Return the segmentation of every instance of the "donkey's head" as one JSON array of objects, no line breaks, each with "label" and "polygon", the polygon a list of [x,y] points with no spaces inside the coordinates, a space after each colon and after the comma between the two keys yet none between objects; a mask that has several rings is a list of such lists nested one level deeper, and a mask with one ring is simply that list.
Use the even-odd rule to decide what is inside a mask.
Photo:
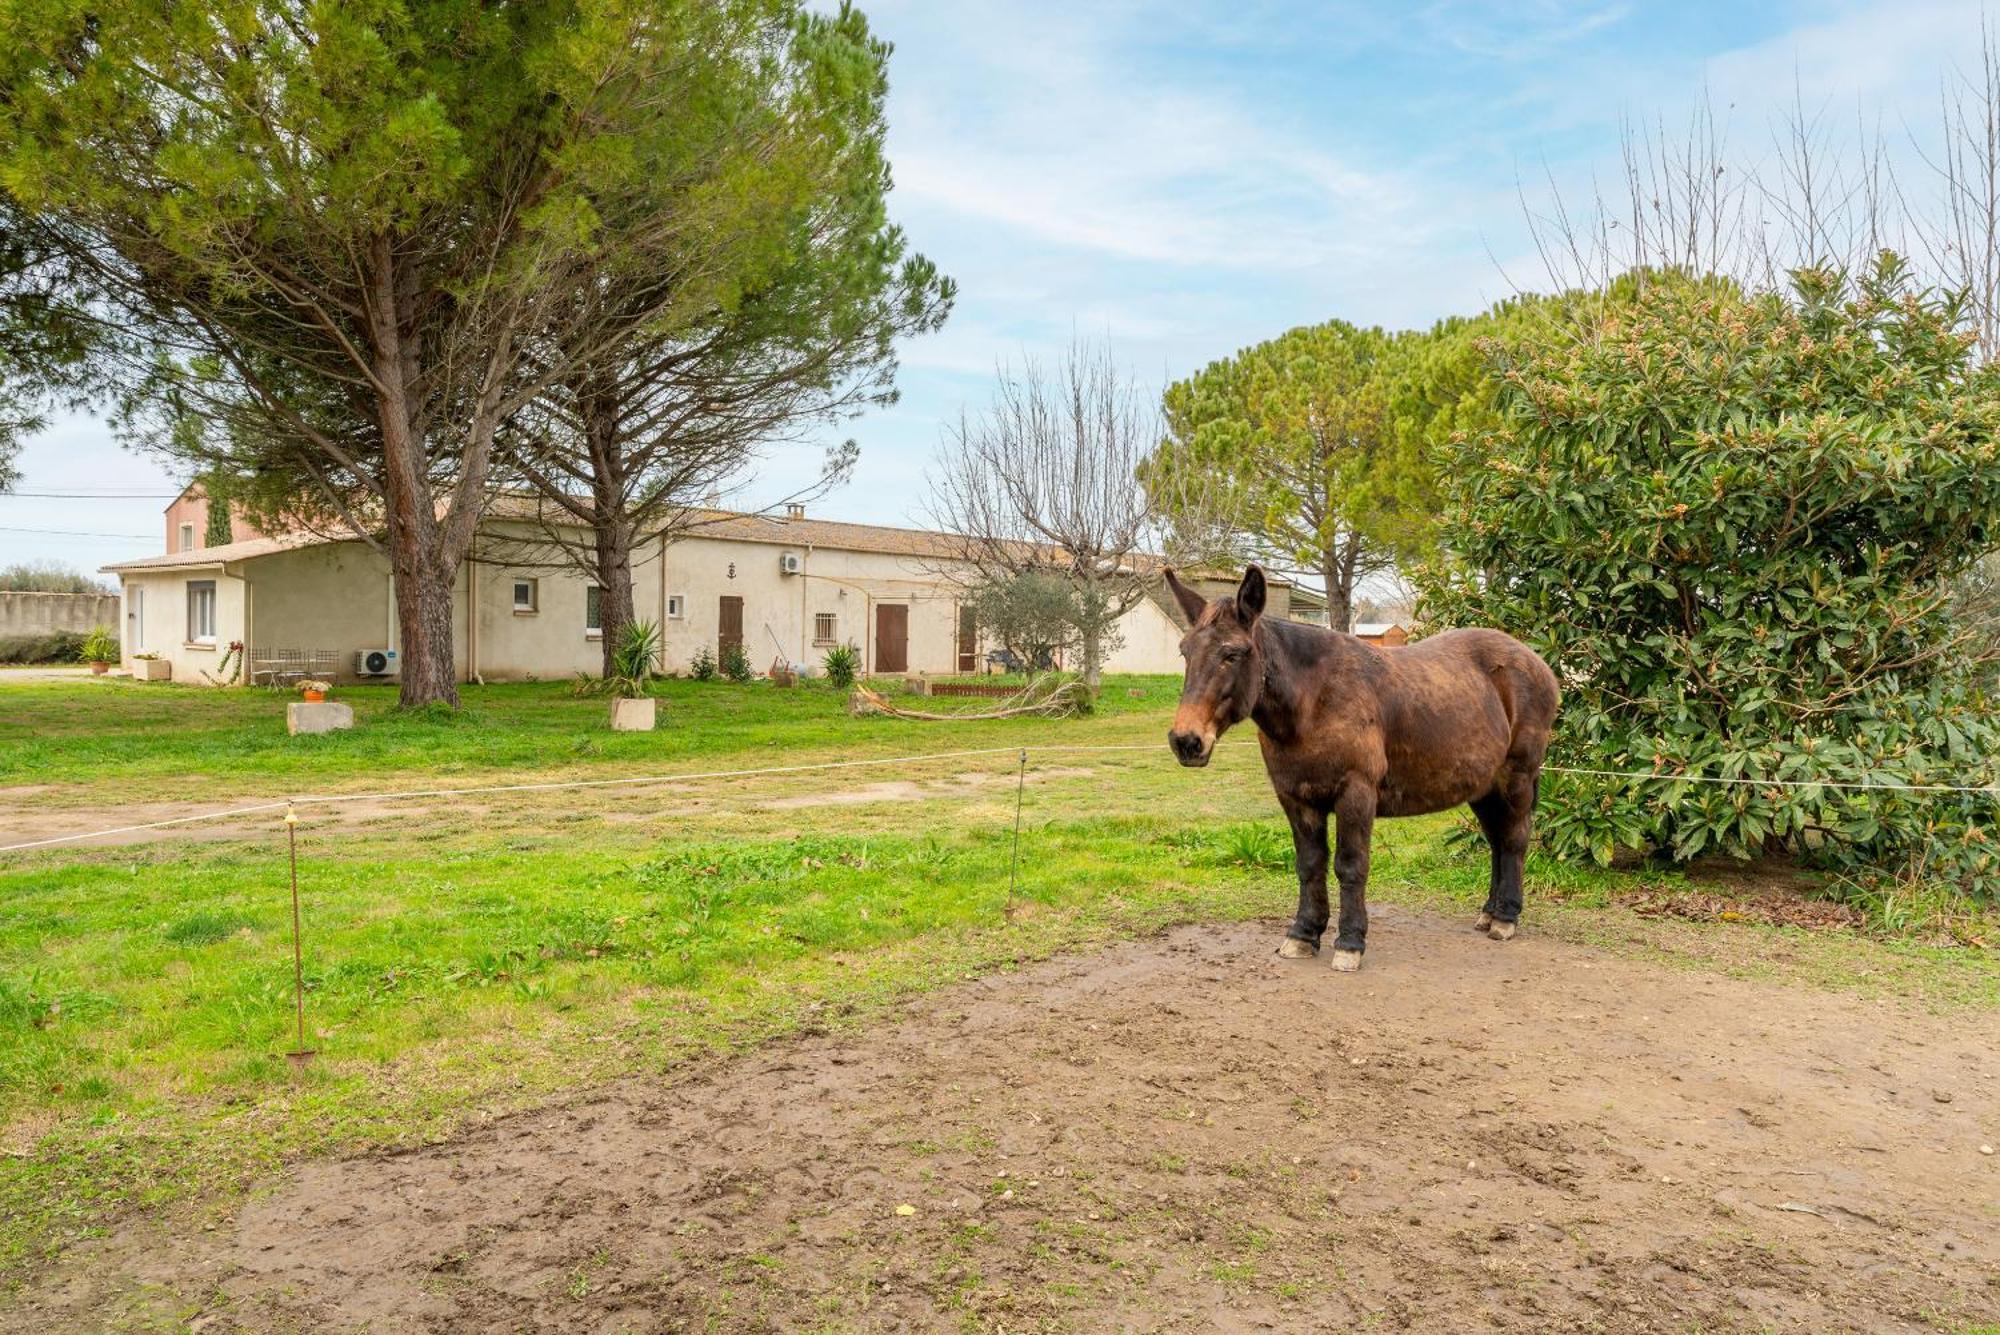
[{"label": "donkey's head", "polygon": [[1179,646],[1185,662],[1183,691],[1168,739],[1172,750],[1183,766],[1206,766],[1221,732],[1250,715],[1256,704],[1263,679],[1263,663],[1253,630],[1266,602],[1266,578],[1258,566],[1250,564],[1234,596],[1210,602],[1181,583],[1170,569],[1165,581],[1192,624]]}]

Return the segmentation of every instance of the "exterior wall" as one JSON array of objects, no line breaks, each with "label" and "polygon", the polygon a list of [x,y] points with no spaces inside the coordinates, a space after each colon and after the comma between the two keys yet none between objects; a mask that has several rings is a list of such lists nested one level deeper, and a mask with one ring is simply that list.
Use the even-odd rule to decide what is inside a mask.
[{"label": "exterior wall", "polygon": [[[879,672],[876,609],[886,603],[908,607],[907,673],[939,675],[957,672],[960,593],[930,562],[910,556],[692,535],[661,549],[650,544],[634,554],[635,612],[663,627],[665,670],[685,673],[703,647],[719,655],[720,600],[725,595],[743,599],[743,648],[760,675],[778,658],[815,671],[833,644],[853,644],[862,654],[864,675]],[[351,681],[355,650],[399,646],[388,562],[363,542],[321,543],[253,558],[225,570],[213,566],[130,572],[123,576],[128,614],[137,588],[146,591],[143,647],[173,661],[176,680],[199,681],[202,668],[213,671],[230,641],[244,640],[249,654],[278,649],[335,651],[338,681]],[[508,538],[532,538],[533,528],[502,523],[486,526],[454,593],[454,658],[460,678],[557,680],[601,670],[601,640],[585,626],[589,583],[580,573]],[[1177,672],[1179,632],[1158,605],[1145,599],[1121,621],[1125,643],[1106,660],[1107,672]],[[217,579],[217,645],[210,650],[186,643],[186,584],[207,577]],[[538,582],[534,612],[516,613],[511,588],[519,577]],[[833,643],[815,642],[816,614],[835,618]],[[781,552],[798,554],[803,573],[780,573]],[[681,615],[667,615],[668,599],[682,599]],[[981,637],[975,671],[991,644]],[[126,659],[134,650],[128,621]]]},{"label": "exterior wall", "polygon": [[[937,674],[957,671],[958,591],[917,557],[696,537],[673,544],[667,552],[667,595],[684,594],[684,616],[666,620],[666,662],[671,670],[684,670],[703,646],[718,653],[721,596],[742,597],[744,646],[751,663],[760,671],[779,658],[816,669],[831,645],[814,642],[815,615],[830,612],[835,618],[834,644],[851,643],[862,652],[864,674],[878,671],[875,608],[885,602],[908,605],[907,672]],[[796,552],[801,559],[802,574],[780,574],[781,552]]]},{"label": "exterior wall", "polygon": [[388,561],[361,541],[310,546],[262,557],[245,564],[252,584],[248,648],[251,655],[278,650],[333,650],[336,654],[335,680],[352,681],[354,651],[397,646]]},{"label": "exterior wall", "polygon": [[1119,627],[1124,643],[1106,658],[1104,671],[1116,673],[1178,673],[1181,668],[1179,649],[1182,632],[1152,599],[1143,600],[1120,619]]},{"label": "exterior wall", "polygon": [[[205,549],[208,545],[206,537],[209,502],[197,487],[190,487],[170,504],[164,515],[166,543],[165,551],[171,553],[181,551],[180,529],[183,524],[192,524],[192,549]],[[265,535],[237,514],[232,514],[230,542],[239,542]]]},{"label": "exterior wall", "polygon": [[[602,639],[586,627],[589,581],[576,569],[554,564],[555,554],[538,548],[531,526],[498,524],[484,527],[470,571],[471,597],[462,579],[455,630],[462,673],[470,655],[484,680],[559,679],[582,673],[597,675],[602,667]],[[659,548],[651,543],[633,555],[634,615],[643,620],[661,621]],[[534,612],[515,612],[512,585],[519,579],[533,579],[538,589]],[[534,558],[510,564],[510,553]]]},{"label": "exterior wall", "polygon": [[100,625],[110,628],[114,634],[121,634],[120,600],[117,594],[17,592],[0,591],[0,636],[43,635],[57,631],[88,632]]},{"label": "exterior wall", "polygon": [[[130,668],[134,654],[147,651],[171,662],[174,681],[200,682],[203,670],[215,674],[231,643],[244,639],[248,589],[244,578],[216,566],[182,568],[169,571],[127,573],[122,578],[120,624],[123,665]],[[196,644],[188,639],[187,584],[201,580],[213,580],[216,586],[215,638],[212,644]]]}]

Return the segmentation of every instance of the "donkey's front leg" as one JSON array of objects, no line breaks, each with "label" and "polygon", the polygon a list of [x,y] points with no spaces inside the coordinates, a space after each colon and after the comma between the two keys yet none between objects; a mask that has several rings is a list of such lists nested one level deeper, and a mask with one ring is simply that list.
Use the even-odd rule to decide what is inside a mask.
[{"label": "donkey's front leg", "polygon": [[1341,972],[1359,969],[1366,943],[1367,925],[1366,889],[1376,798],[1373,789],[1350,783],[1335,809],[1336,848],[1333,868],[1340,892],[1338,932],[1332,966]]},{"label": "donkey's front leg", "polygon": [[1318,954],[1320,941],[1329,919],[1327,875],[1329,857],[1326,818],[1323,813],[1289,800],[1281,800],[1291,825],[1295,846],[1295,859],[1300,888],[1298,908],[1294,923],[1279,948],[1279,955],[1286,958],[1310,958]]}]

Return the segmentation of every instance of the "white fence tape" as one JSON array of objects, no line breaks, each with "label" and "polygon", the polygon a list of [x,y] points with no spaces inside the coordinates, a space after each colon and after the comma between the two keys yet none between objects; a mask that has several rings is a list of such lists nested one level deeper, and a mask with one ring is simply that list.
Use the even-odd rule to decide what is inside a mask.
[{"label": "white fence tape", "polygon": [[[684,773],[535,783],[350,793],[313,794],[167,819],[0,845],[1,854],[312,805],[621,787],[648,786],[910,764],[1001,755],[1148,752],[1167,753],[1160,743],[1136,744],[1051,744],[978,748],[900,756]],[[1794,788],[1827,788],[1852,791],[1948,792],[1981,794],[2000,799],[2000,786],[1878,783],[1859,781],[1799,780],[1614,771],[1545,765],[1544,773],[1647,781]]]}]

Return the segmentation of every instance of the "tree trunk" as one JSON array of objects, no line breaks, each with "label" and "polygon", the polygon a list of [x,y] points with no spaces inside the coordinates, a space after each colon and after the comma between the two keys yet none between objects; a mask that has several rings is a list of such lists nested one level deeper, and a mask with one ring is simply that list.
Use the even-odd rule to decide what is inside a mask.
[{"label": "tree trunk", "polygon": [[388,236],[378,236],[370,246],[368,318],[378,425],[383,449],[384,519],[399,629],[399,706],[407,708],[437,703],[459,706],[453,650],[452,599],[458,561],[445,550],[438,513],[430,492],[423,442],[414,423],[420,397],[412,390],[420,370],[414,341],[407,338],[408,276],[400,274]]},{"label": "tree trunk", "polygon": [[1351,535],[1337,545],[1328,549],[1322,556],[1322,571],[1328,608],[1328,625],[1333,630],[1344,633],[1351,632],[1354,585],[1354,574],[1359,555],[1358,538]]},{"label": "tree trunk", "polygon": [[630,532],[623,522],[599,523],[596,528],[595,575],[600,590],[599,613],[603,673],[607,678],[612,674],[614,653],[623,631],[635,618]]},{"label": "tree trunk", "polygon": [[632,529],[628,520],[625,490],[625,460],[619,434],[619,406],[615,387],[593,369],[574,385],[585,442],[591,461],[592,517],[595,545],[594,573],[600,590],[600,621],[603,675],[610,676],[618,638],[634,617],[635,600],[631,567]]}]

